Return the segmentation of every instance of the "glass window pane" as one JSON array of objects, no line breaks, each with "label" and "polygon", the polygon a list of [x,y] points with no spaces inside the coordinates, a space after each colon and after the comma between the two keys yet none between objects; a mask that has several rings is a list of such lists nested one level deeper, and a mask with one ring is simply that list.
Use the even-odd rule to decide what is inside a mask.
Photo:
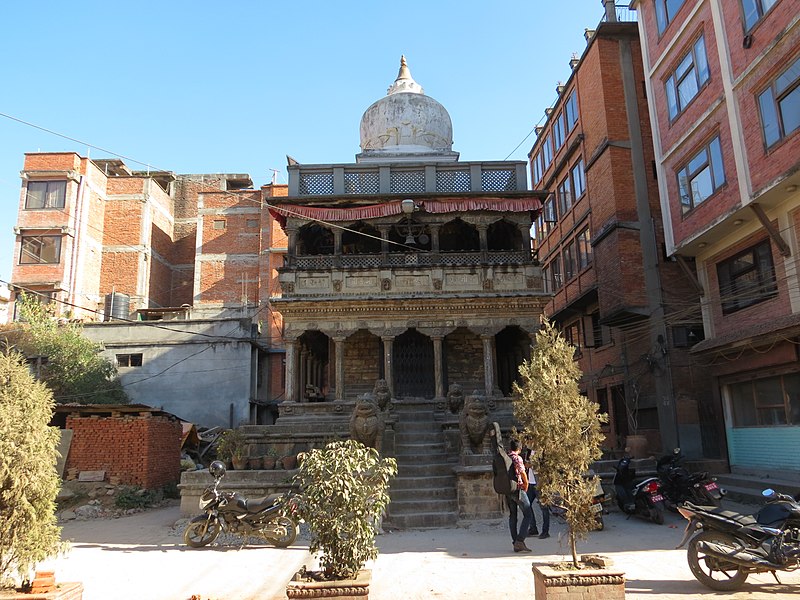
[{"label": "glass window pane", "polygon": [[711,157],[713,176],[714,189],[716,189],[722,185],[725,181],[725,176],[723,162],[721,152],[721,147],[719,138],[717,137],[709,144],[709,150]]},{"label": "glass window pane", "polygon": [[693,201],[696,204],[700,203],[711,195],[714,190],[710,168],[706,167],[691,180],[691,190]]},{"label": "glass window pane", "polygon": [[685,77],[678,85],[678,90],[677,88],[679,103],[681,110],[695,97],[698,92],[698,86],[696,78],[690,74]]},{"label": "glass window pane", "polygon": [[674,19],[675,15],[684,3],[684,0],[666,0],[666,7],[667,17],[670,22]]},{"label": "glass window pane", "polygon": [[668,23],[664,2],[661,0],[656,0],[655,4],[656,8],[656,14],[659,34],[663,32],[666,27]]},{"label": "glass window pane", "polygon": [[786,136],[796,130],[800,124],[800,85],[778,102],[783,124],[783,135]]},{"label": "glass window pane", "polygon": [[675,71],[675,75],[676,79],[680,80],[688,73],[690,69],[693,65],[693,61],[691,51],[684,58],[678,66]]},{"label": "glass window pane", "polygon": [[758,22],[759,14],[757,3],[758,0],[742,0],[745,28],[750,29],[754,23]]},{"label": "glass window pane", "polygon": [[66,181],[61,181],[57,182],[48,182],[47,193],[45,204],[45,208],[60,208],[64,207],[64,202],[66,187]]},{"label": "glass window pane", "polygon": [[785,71],[775,80],[775,88],[776,92],[779,96],[792,85],[791,84],[800,78],[800,57]]},{"label": "glass window pane", "polygon": [[784,376],[784,391],[787,400],[789,413],[789,425],[800,425],[800,374],[791,374]]},{"label": "glass window pane", "polygon": [[685,170],[678,175],[680,195],[680,200],[683,213],[690,211],[693,206],[691,193],[688,176]]},{"label": "glass window pane", "polygon": [[705,83],[709,76],[709,71],[705,49],[704,38],[702,35],[695,44],[694,48],[695,56],[695,62],[697,78],[699,84]]},{"label": "glass window pane", "polygon": [[707,154],[705,149],[704,149],[693,157],[688,164],[687,169],[690,175],[695,173],[706,166],[708,161],[707,158]]},{"label": "glass window pane", "polygon": [[738,427],[755,426],[757,422],[755,407],[753,400],[752,384],[749,382],[729,386],[731,401],[734,417],[734,425]]},{"label": "glass window pane", "polygon": [[47,186],[47,182],[29,182],[28,184],[26,202],[26,208],[32,209],[43,208],[45,196]]},{"label": "glass window pane", "polygon": [[780,132],[777,113],[773,99],[772,89],[770,87],[758,97],[761,116],[762,128],[764,135],[766,145],[770,146],[780,139]]},{"label": "glass window pane", "polygon": [[665,84],[665,88],[667,99],[670,118],[674,118],[678,113],[678,108],[675,91],[674,84],[674,77],[670,77]]}]

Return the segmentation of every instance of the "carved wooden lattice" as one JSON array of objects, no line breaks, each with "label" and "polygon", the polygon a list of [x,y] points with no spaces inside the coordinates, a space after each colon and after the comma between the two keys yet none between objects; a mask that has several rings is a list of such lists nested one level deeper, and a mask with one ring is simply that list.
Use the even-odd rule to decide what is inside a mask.
[{"label": "carved wooden lattice", "polygon": [[424,171],[392,171],[390,175],[390,193],[421,193],[425,191],[425,175]]},{"label": "carved wooden lattice", "polygon": [[485,191],[510,191],[517,190],[516,174],[514,170],[508,169],[496,169],[494,170],[486,170],[482,171],[481,176],[482,189]]},{"label": "carved wooden lattice", "polygon": [[471,185],[470,172],[467,170],[437,170],[436,177],[436,182],[437,192],[467,192],[471,191]]},{"label": "carved wooden lattice", "polygon": [[332,195],[334,191],[333,184],[333,172],[326,173],[302,173],[300,177],[299,186],[299,195]]},{"label": "carved wooden lattice", "polygon": [[375,171],[345,171],[344,176],[345,194],[376,194],[380,192],[380,183],[379,172]]}]

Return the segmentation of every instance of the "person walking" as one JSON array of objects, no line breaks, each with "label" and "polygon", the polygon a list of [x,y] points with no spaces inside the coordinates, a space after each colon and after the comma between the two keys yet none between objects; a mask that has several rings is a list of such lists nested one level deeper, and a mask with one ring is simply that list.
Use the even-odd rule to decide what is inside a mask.
[{"label": "person walking", "polygon": [[[527,493],[528,485],[527,472],[520,454],[521,446],[517,440],[510,440],[508,456],[511,458],[518,490],[506,495],[506,502],[509,509],[509,527],[512,538],[514,552],[531,552],[530,548],[525,544],[525,539],[528,534],[533,516],[531,504]],[[517,509],[521,510],[523,515],[522,521],[518,528],[518,520]]]},{"label": "person walking", "polygon": [[[535,471],[533,467],[533,454],[530,449],[526,449],[523,453],[523,459],[527,470],[528,484],[527,494],[531,507],[532,517],[528,536],[537,536],[541,539],[549,538],[550,518],[549,509],[541,503],[537,487],[537,483]],[[536,499],[542,514],[542,530],[539,534],[535,513],[533,509],[534,503]]]}]

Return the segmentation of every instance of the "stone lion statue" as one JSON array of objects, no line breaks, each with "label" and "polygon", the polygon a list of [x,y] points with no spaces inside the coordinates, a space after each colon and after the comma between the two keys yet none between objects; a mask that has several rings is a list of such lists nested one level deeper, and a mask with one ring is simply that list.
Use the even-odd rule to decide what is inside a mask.
[{"label": "stone lion statue", "polygon": [[362,398],[357,401],[350,419],[350,430],[351,438],[362,443],[366,446],[380,451],[383,431],[383,422],[377,405],[368,398]]},{"label": "stone lion statue", "polygon": [[447,396],[447,402],[449,410],[453,414],[457,414],[462,410],[464,403],[464,395],[461,386],[457,383],[453,383],[449,385]]},{"label": "stone lion statue", "polygon": [[462,448],[462,453],[482,454],[490,452],[488,436],[486,434],[489,428],[489,416],[486,403],[476,390],[472,395],[466,398],[464,408],[461,413],[459,426],[461,434]]},{"label": "stone lion statue", "polygon": [[387,381],[384,379],[378,379],[375,383],[372,394],[378,407],[381,411],[385,411],[389,405],[391,398],[391,393]]}]

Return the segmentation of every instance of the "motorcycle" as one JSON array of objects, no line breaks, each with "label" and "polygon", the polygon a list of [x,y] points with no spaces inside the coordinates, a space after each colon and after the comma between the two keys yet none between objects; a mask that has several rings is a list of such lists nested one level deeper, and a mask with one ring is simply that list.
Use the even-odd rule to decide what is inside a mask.
[{"label": "motorcycle", "polygon": [[661,485],[661,490],[667,508],[677,512],[678,505],[688,500],[697,505],[719,507],[726,490],[717,484],[716,478],[710,477],[707,472],[690,473],[683,465],[684,457],[681,453],[680,448],[675,448],[672,453],[664,456],[658,460],[657,471]]},{"label": "motorcycle", "polygon": [[189,547],[197,548],[205,546],[213,542],[222,531],[239,535],[259,537],[279,548],[289,547],[295,540],[297,535],[297,523],[285,513],[292,514],[292,503],[281,497],[246,498],[239,493],[219,490],[218,486],[226,471],[224,464],[220,461],[213,461],[209,467],[209,471],[214,478],[214,483],[205,489],[200,499],[199,507],[205,513],[190,520],[184,532],[184,541]]},{"label": "motorcycle", "polygon": [[[595,518],[595,531],[601,531],[604,529],[603,504],[608,499],[602,486],[600,478],[596,476],[595,471],[591,470],[584,474],[585,479],[595,478],[595,492],[591,502],[591,508]],[[553,503],[548,507],[550,514],[558,518],[565,519],[566,509],[560,494],[555,494],[553,498]]]},{"label": "motorcycle", "polygon": [[664,512],[665,504],[658,478],[652,477],[636,480],[635,469],[630,466],[631,456],[623,456],[615,467],[616,472],[613,479],[617,504],[621,511],[629,515],[635,515],[650,520],[659,525],[664,523]]},{"label": "motorcycle", "polygon": [[732,591],[740,588],[751,573],[771,572],[778,583],[777,571],[793,571],[800,568],[800,503],[789,496],[767,489],[761,493],[768,502],[753,516],[746,515],[718,508],[702,507],[687,503],[679,507],[677,511],[689,521],[679,548],[688,542],[687,560],[694,577],[705,586],[717,591]]}]

